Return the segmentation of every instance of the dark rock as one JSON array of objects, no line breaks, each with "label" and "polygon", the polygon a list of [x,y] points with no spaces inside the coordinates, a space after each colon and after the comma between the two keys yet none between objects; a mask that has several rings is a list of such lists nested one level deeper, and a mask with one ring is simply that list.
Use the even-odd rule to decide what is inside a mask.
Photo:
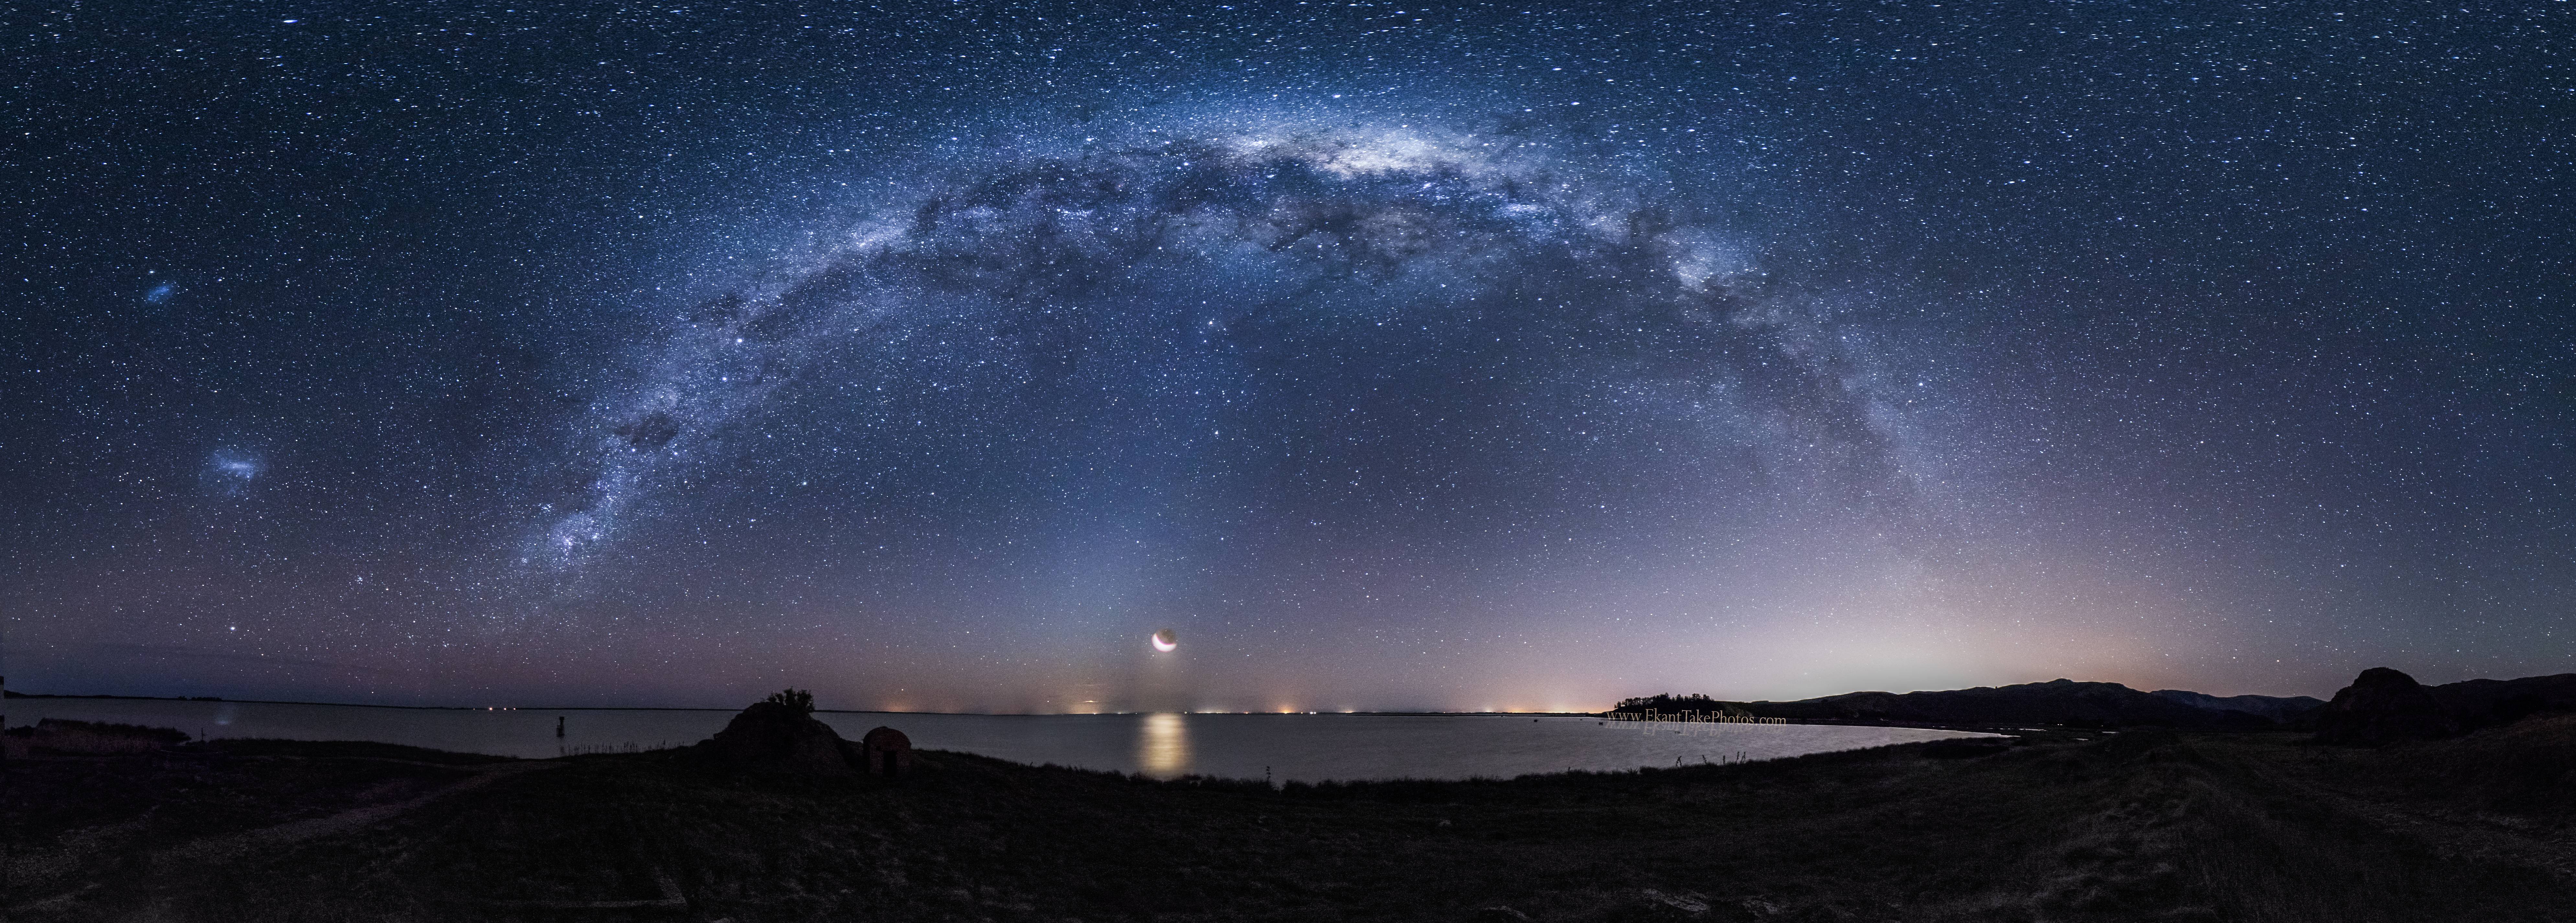
[{"label": "dark rock", "polygon": [[2375,746],[2403,741],[2449,737],[2460,732],[2460,722],[2433,694],[2410,676],[2391,668],[2375,667],[2363,671],[2350,686],[2341,689],[2317,716],[2317,740],[2322,743]]},{"label": "dark rock", "polygon": [[851,747],[832,728],[798,709],[774,702],[762,702],[745,709],[709,740],[698,745],[703,754],[718,765],[737,770],[812,776],[847,776],[857,770],[844,752]]}]

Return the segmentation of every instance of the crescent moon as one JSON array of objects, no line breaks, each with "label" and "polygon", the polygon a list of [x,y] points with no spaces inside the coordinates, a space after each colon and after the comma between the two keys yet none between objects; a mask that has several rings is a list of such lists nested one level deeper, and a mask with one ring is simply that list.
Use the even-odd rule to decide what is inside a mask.
[{"label": "crescent moon", "polygon": [[1163,629],[1154,633],[1149,639],[1154,651],[1168,653],[1177,649],[1177,638],[1175,633],[1169,629]]}]

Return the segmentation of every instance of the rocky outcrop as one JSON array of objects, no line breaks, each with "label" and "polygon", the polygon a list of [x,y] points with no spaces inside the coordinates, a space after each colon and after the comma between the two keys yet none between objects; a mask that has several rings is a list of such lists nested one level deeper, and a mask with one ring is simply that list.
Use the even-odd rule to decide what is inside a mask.
[{"label": "rocky outcrop", "polygon": [[810,776],[849,776],[859,771],[851,756],[856,748],[827,725],[800,709],[776,702],[762,702],[745,709],[714,737],[697,745],[702,755],[712,763],[732,770]]},{"label": "rocky outcrop", "polygon": [[2351,685],[2344,688],[2317,714],[2317,740],[2322,743],[2377,746],[2408,740],[2432,739],[2453,736],[2462,730],[2458,719],[2426,688],[2404,672],[2376,666],[2362,672]]}]

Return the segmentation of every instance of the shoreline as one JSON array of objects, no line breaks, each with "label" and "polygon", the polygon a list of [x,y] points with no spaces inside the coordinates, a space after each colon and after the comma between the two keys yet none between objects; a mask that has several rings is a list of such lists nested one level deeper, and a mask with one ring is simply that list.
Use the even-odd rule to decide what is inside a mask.
[{"label": "shoreline", "polygon": [[[451,706],[143,696],[101,694],[85,695],[10,693],[8,700],[101,701],[135,701],[210,704],[248,704],[466,712],[526,711],[531,712],[738,712],[737,708],[682,706]],[[1599,712],[1449,712],[1427,711],[1244,712],[975,712],[897,711],[861,709],[816,709],[815,714],[1017,718],[1022,717],[1138,717],[1157,714],[1208,716],[1313,717],[1421,717],[1576,718],[1603,719],[1611,710]],[[1903,728],[1981,733],[2054,732],[2116,733],[2124,727],[2161,727],[2150,724],[2099,727],[2088,725],[2025,721],[1951,722],[1825,718],[1787,719],[1789,725]],[[2221,733],[2259,733],[2272,728],[2248,728],[2239,730],[2201,729]]]},{"label": "shoreline", "polygon": [[[603,908],[685,907],[690,918],[789,922],[864,919],[1018,923],[1150,919],[1288,921],[1324,919],[1600,923],[1903,919],[1939,923],[2042,919],[2123,923],[2160,910],[2177,919],[2224,919],[2246,908],[2292,908],[2285,921],[2542,920],[2571,893],[2561,834],[2574,819],[2555,786],[2572,717],[2550,716],[2457,739],[2396,748],[2318,748],[2292,732],[2065,735],[2004,745],[1905,744],[1739,763],[1460,779],[1270,784],[1210,777],[1163,779],[926,749],[900,778],[826,778],[721,767],[683,754],[635,753],[520,762],[328,742],[265,741],[16,763],[14,885],[48,920],[354,918],[427,921],[469,916],[535,922]],[[209,786],[239,795],[207,811]]]},{"label": "shoreline", "polygon": [[[689,711],[738,712],[738,707],[702,706],[485,706],[419,705],[222,698],[218,697],[171,697],[104,694],[50,694],[9,691],[7,700],[142,701],[211,704],[263,704],[449,711]],[[1157,714],[1260,716],[1288,717],[1295,716],[1458,717],[1598,718],[1607,712],[1390,711],[1333,711],[1327,712],[1217,711],[1016,712],[960,712],[817,708],[817,714],[933,715],[975,717],[1038,717],[1139,716]]]}]

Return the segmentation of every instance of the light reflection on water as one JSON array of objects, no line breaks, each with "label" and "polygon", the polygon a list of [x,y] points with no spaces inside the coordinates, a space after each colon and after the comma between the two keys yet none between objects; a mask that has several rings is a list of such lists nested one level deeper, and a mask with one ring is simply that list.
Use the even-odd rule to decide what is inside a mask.
[{"label": "light reflection on water", "polygon": [[[1289,781],[1493,777],[1572,770],[1620,770],[1779,757],[1967,735],[1926,729],[1799,725],[1606,723],[1590,717],[1167,714],[1021,715],[824,712],[815,715],[853,741],[880,724],[906,732],[917,748],[968,752],[1032,765],[1049,764],[1168,777],[1187,775]],[[461,710],[154,700],[14,699],[7,702],[8,723],[20,727],[47,716],[171,727],[199,737],[270,737],[311,740],[362,740],[533,758],[694,743],[725,727],[732,710]],[[556,737],[557,719],[565,719],[566,737]]]},{"label": "light reflection on water", "polygon": [[1143,716],[1142,729],[1139,739],[1137,761],[1147,775],[1159,778],[1173,778],[1189,773],[1192,765],[1187,724],[1182,715],[1171,713],[1158,713]]}]

